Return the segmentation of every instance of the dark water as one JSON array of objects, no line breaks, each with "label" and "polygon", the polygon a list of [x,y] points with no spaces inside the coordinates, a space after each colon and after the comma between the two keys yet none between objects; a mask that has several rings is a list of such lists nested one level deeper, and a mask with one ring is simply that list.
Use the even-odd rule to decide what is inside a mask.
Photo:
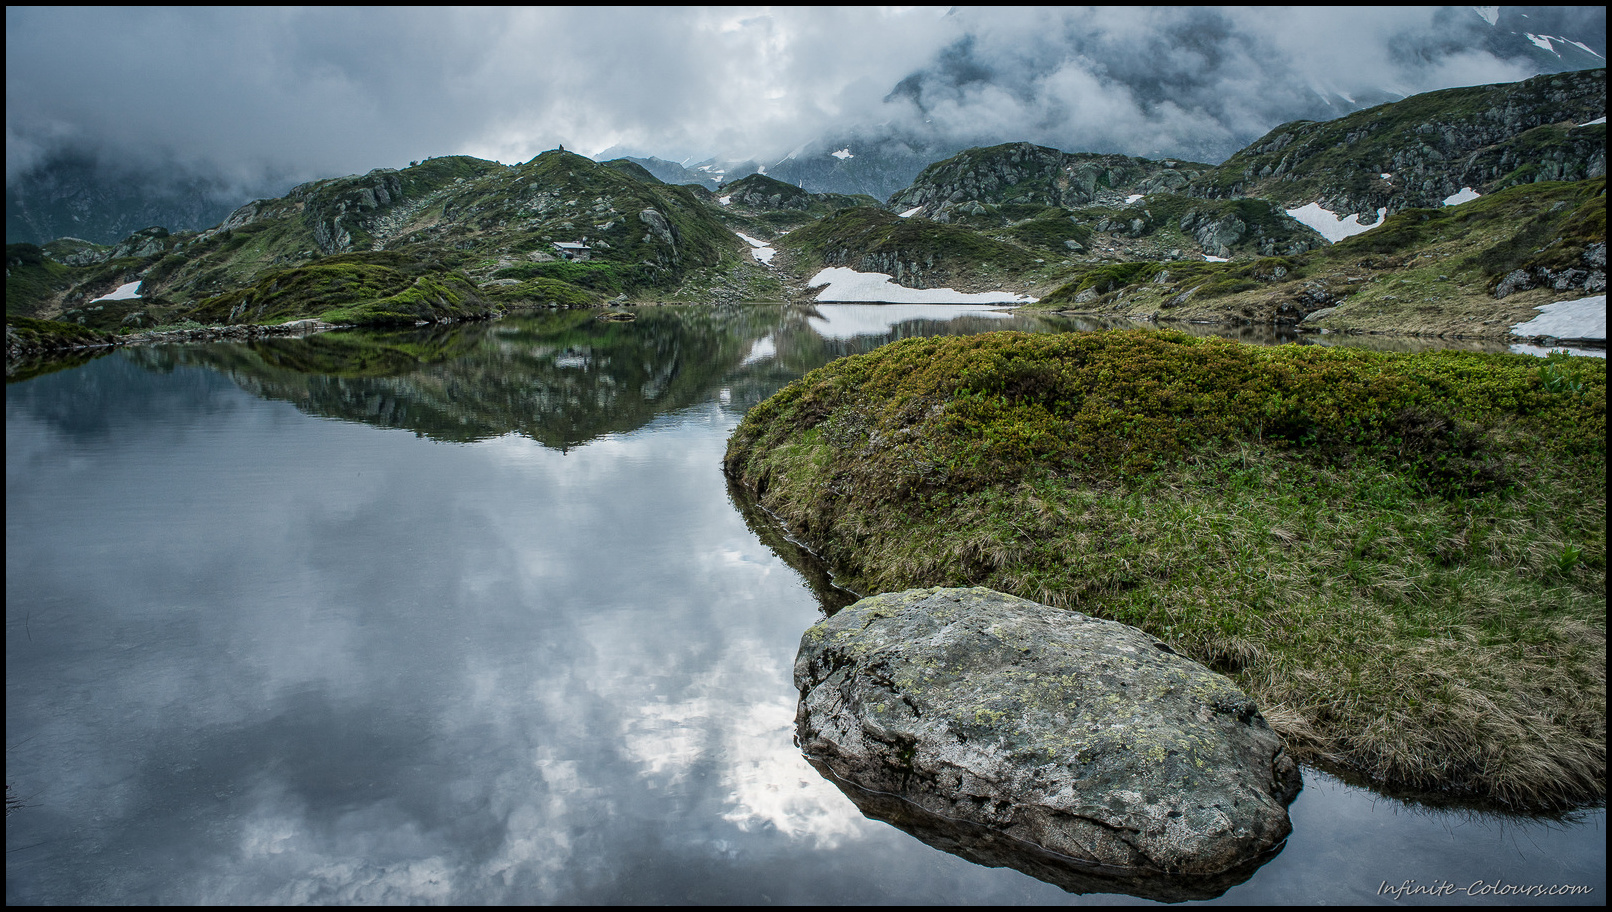
[{"label": "dark water", "polygon": [[[1140,902],[1118,894],[1075,895],[1012,869],[976,866],[863,814],[807,764],[793,744],[792,662],[801,633],[820,616],[826,581],[781,559],[775,531],[748,524],[719,472],[725,439],[746,409],[807,369],[902,335],[1082,325],[981,315],[934,323],[912,310],[845,307],[645,310],[634,324],[602,324],[584,313],[559,313],[449,331],[128,350],[6,387],[7,783],[28,805],[7,818],[8,903],[416,902],[469,903],[1003,903]],[[1222,903],[1429,902],[1380,892],[1385,884],[1461,890],[1440,901],[1519,901],[1502,886],[1581,885],[1593,891],[1566,901],[1605,902],[1605,810],[1553,823],[1430,809],[1379,796],[1307,769],[1287,849],[1221,898]]]}]

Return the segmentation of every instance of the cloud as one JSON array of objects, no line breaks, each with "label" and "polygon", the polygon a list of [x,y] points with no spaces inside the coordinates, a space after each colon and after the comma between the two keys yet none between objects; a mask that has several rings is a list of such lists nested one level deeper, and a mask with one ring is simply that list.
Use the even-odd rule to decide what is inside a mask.
[{"label": "cloud", "polygon": [[907,77],[889,99],[890,117],[903,119],[913,128],[948,133],[970,142],[1025,139],[1065,149],[1201,157],[1216,162],[1281,122],[1298,118],[1321,119],[1346,113],[1349,98],[1388,101],[1391,97],[1453,86],[1517,80],[1539,72],[1533,61],[1505,60],[1477,46],[1487,24],[1474,14],[1458,19],[1431,8],[1359,8],[1217,9],[1190,7],[1106,7],[1017,10],[960,10],[952,14],[962,38],[939,53],[930,65]]},{"label": "cloud", "polygon": [[[177,163],[246,183],[272,173],[294,180],[396,166],[430,155],[464,153],[513,163],[561,143],[588,154],[619,146],[669,158],[716,155],[774,160],[815,136],[884,122],[921,136],[996,142],[1025,139],[1066,149],[1220,157],[1286,119],[1343,114],[1339,95],[1360,98],[1522,78],[1538,70],[1537,61],[1500,56],[1483,42],[1493,29],[1471,10],[1408,7],[1259,9],[1157,8],[780,8],[767,10],[648,7],[617,9],[560,7],[502,9],[280,8],[7,8],[7,182],[58,148],[93,148],[103,160]],[[1604,31],[1604,12],[1561,16],[1564,26]]]}]

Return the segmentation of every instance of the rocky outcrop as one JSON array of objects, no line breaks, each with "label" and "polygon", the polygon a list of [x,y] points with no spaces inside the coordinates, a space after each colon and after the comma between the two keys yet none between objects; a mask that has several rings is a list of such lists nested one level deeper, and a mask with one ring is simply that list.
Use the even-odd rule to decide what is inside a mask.
[{"label": "rocky outcrop", "polygon": [[110,256],[111,259],[130,257],[137,258],[146,258],[162,253],[166,247],[165,240],[170,237],[170,231],[160,226],[154,226],[135,232],[115,246]]},{"label": "rocky outcrop", "polygon": [[1279,849],[1291,829],[1286,808],[1301,786],[1298,768],[1250,699],[1227,680],[1137,629],[979,588],[915,590],[866,598],[806,631],[793,673],[801,695],[796,728],[802,749],[837,779],[899,798],[930,815],[966,822],[1117,877],[1212,876],[1236,870]]},{"label": "rocky outcrop", "polygon": [[329,181],[300,185],[292,190],[289,197],[305,201],[304,221],[310,229],[321,253],[328,255],[349,252],[359,245],[355,243],[354,232],[360,232],[367,243],[370,224],[387,209],[404,199],[404,191],[400,173],[393,169],[375,169],[358,178],[345,178],[339,183]]},{"label": "rocky outcrop", "polygon": [[1033,204],[1074,208],[1098,203],[1121,204],[1127,196],[1182,188],[1209,166],[1173,161],[1159,162],[1119,155],[1074,154],[1023,142],[969,150],[924,169],[909,187],[890,198],[890,207],[898,212],[917,208],[919,216],[945,222],[960,214],[979,214],[981,204]]},{"label": "rocky outcrop", "polygon": [[1247,230],[1247,225],[1234,215],[1225,215],[1217,219],[1213,213],[1202,213],[1197,210],[1191,210],[1181,219],[1180,228],[1183,232],[1192,235],[1206,254],[1222,257],[1230,257],[1232,246],[1242,239]]},{"label": "rocky outcrop", "polygon": [[70,266],[91,266],[106,262],[112,256],[112,248],[102,245],[97,245],[79,238],[67,237],[54,240],[43,246],[44,254],[59,263]]},{"label": "rocky outcrop", "polygon": [[1513,270],[1497,280],[1492,290],[1494,297],[1502,299],[1515,292],[1534,288],[1547,287],[1559,292],[1577,291],[1586,294],[1600,294],[1606,291],[1605,262],[1606,244],[1603,240],[1589,245],[1581,255],[1579,265],[1556,268],[1533,266]]},{"label": "rocky outcrop", "polygon": [[1239,252],[1256,252],[1261,256],[1293,256],[1325,245],[1324,240],[1312,230],[1297,223],[1268,205],[1254,217],[1246,219],[1236,211],[1225,210],[1212,203],[1204,203],[1187,211],[1179,220],[1179,229],[1198,243],[1205,254],[1228,258]]},{"label": "rocky outcrop", "polygon": [[806,210],[811,206],[813,196],[802,189],[760,174],[753,174],[722,187],[722,194],[728,199],[729,204],[760,211],[773,211],[783,209]]}]

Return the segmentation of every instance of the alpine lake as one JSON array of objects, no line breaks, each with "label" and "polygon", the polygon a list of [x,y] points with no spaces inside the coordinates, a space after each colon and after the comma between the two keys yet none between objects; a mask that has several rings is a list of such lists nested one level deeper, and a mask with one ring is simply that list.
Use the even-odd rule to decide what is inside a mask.
[{"label": "alpine lake", "polygon": [[[501,903],[1104,904],[1148,901],[1116,892],[1074,893],[1014,869],[973,863],[864,813],[809,765],[794,742],[793,660],[803,631],[853,597],[723,478],[725,441],[746,410],[810,369],[901,337],[1005,330],[1088,331],[1093,323],[962,305],[641,307],[632,321],[607,322],[595,311],[542,311],[488,323],[384,333],[348,331],[239,343],[130,347],[6,386],[7,902],[17,904]],[[1243,904],[1605,902],[1605,807],[1540,820],[1387,795],[1307,767],[1284,850],[1212,902]],[[1268,329],[1199,328],[1259,343],[1288,342]],[[1578,895],[1530,895],[1549,887],[1588,887]]]}]

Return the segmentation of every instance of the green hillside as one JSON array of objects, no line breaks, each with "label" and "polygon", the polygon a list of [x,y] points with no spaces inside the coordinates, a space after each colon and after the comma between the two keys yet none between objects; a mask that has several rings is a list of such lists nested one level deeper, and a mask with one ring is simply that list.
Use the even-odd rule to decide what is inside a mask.
[{"label": "green hillside", "polygon": [[1298,323],[1317,329],[1503,336],[1512,324],[1535,317],[1534,306],[1577,295],[1604,265],[1605,221],[1605,177],[1593,180],[1520,185],[1456,207],[1407,210],[1390,217],[1379,227],[1329,246],[1296,255],[1230,262],[1131,262],[1081,267],[1069,281],[1045,295],[1037,307],[1221,322]]},{"label": "green hillside", "polygon": [[1338,214],[1374,215],[1379,207],[1391,213],[1407,208],[1434,207],[1465,186],[1486,194],[1522,183],[1587,179],[1605,176],[1605,125],[1577,126],[1606,115],[1605,68],[1540,76],[1520,82],[1428,92],[1321,123],[1302,121],[1283,124],[1191,183],[1190,194],[1215,197],[1249,196],[1269,199],[1289,209],[1315,201]]}]

